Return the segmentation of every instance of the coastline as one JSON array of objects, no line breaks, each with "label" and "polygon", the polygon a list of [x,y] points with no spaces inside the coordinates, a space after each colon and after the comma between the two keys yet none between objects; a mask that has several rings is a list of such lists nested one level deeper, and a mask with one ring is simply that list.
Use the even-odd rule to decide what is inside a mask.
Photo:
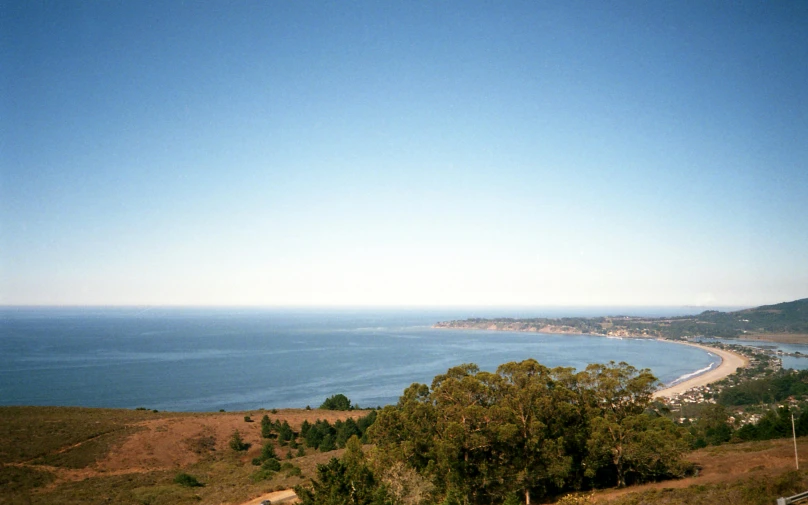
[{"label": "coastline", "polygon": [[696,347],[715,354],[719,356],[722,360],[719,366],[713,369],[672,386],[661,389],[653,393],[653,398],[669,398],[679,395],[692,388],[697,387],[705,386],[718,381],[736,372],[738,368],[744,368],[749,365],[749,360],[745,357],[739,354],[729,351],[692,343],[664,340],[668,342]]},{"label": "coastline", "polygon": [[[660,389],[653,393],[653,398],[669,398],[679,395],[692,388],[704,386],[717,382],[734,373],[739,368],[745,368],[750,363],[747,358],[737,353],[694,343],[653,337],[648,335],[627,334],[613,335],[589,334],[589,335],[607,338],[650,339],[695,347],[717,355],[721,360],[720,364],[715,368],[671,386]],[[561,327],[502,328],[492,325],[486,327],[472,326],[454,327],[438,323],[431,328],[440,329],[453,329],[499,331],[505,331],[548,334],[588,335],[579,331],[571,331]]]}]

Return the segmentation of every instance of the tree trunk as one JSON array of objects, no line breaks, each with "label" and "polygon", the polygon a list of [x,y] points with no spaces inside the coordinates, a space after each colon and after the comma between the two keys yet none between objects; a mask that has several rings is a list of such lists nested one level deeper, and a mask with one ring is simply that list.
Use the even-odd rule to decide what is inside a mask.
[{"label": "tree trunk", "polygon": [[530,505],[530,490],[526,488],[525,491],[525,495],[526,505]]},{"label": "tree trunk", "polygon": [[624,470],[623,472],[623,467],[621,464],[617,464],[617,486],[618,488],[622,488],[626,486]]}]

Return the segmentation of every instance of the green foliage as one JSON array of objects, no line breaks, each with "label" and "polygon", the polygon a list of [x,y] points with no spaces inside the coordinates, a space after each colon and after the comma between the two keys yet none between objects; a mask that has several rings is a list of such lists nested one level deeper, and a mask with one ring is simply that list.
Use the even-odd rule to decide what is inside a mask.
[{"label": "green foliage", "polygon": [[281,468],[281,464],[279,460],[274,458],[272,458],[264,461],[261,466],[262,470],[279,471]]},{"label": "green foliage", "polygon": [[262,446],[261,455],[261,460],[272,459],[278,459],[273,445],[268,442]]},{"label": "green foliage", "polygon": [[307,447],[318,449],[324,452],[344,447],[348,439],[355,436],[365,440],[368,428],[374,424],[377,415],[375,411],[371,411],[369,414],[360,418],[356,421],[350,418],[344,421],[336,421],[333,426],[327,421],[317,419],[314,424],[304,421],[301,428],[300,434]]},{"label": "green foliage", "polygon": [[284,420],[278,429],[278,440],[281,445],[286,445],[290,441],[294,440],[294,434],[288,422]]},{"label": "green foliage", "polygon": [[579,374],[568,368],[548,369],[534,360],[503,364],[493,373],[482,371],[470,364],[452,368],[433,380],[431,387],[415,383],[406,389],[395,407],[387,407],[380,412],[369,432],[376,445],[380,471],[404,464],[433,485],[434,502],[473,505],[505,502],[519,495],[527,500],[555,495],[588,487],[649,481],[684,475],[690,469],[680,458],[688,446],[688,434],[666,418],[645,414],[657,381],[648,370],[638,370],[625,363],[590,366]]},{"label": "green foliage", "polygon": [[186,473],[180,473],[175,476],[173,482],[185,487],[201,487],[204,485],[198,481],[195,477]]},{"label": "green foliage", "polygon": [[323,452],[327,452],[332,451],[337,449],[337,447],[333,435],[329,433],[324,436],[320,442],[318,449]]},{"label": "green foliage", "polygon": [[750,405],[762,403],[772,403],[782,401],[791,396],[808,395],[808,370],[796,371],[783,370],[777,373],[767,377],[742,382],[736,385],[724,388],[719,397],[719,403],[729,406]]},{"label": "green foliage", "polygon": [[698,448],[705,447],[709,445],[718,445],[727,442],[731,439],[733,432],[732,427],[728,422],[729,414],[724,406],[716,404],[707,404],[701,411],[696,422],[690,428],[690,433],[692,437],[691,448]]},{"label": "green foliage", "polygon": [[231,449],[238,452],[245,451],[250,448],[250,444],[244,442],[238,430],[233,432],[233,433],[229,442],[229,445]]},{"label": "green foliage", "polygon": [[272,438],[273,434],[274,425],[266,413],[261,420],[261,434],[262,438]]},{"label": "green foliage", "polygon": [[27,492],[33,489],[45,486],[55,479],[55,475],[49,472],[29,467],[22,467],[6,465],[0,463],[0,489],[4,490],[8,493],[23,492]]},{"label": "green foliage", "polygon": [[363,459],[347,457],[342,460],[333,457],[327,464],[317,465],[317,478],[312,480],[312,488],[308,489],[298,485],[295,490],[303,505],[393,505],[384,486],[377,481],[373,473]]},{"label": "green foliage", "polygon": [[321,409],[330,410],[338,410],[343,411],[352,409],[351,402],[345,395],[341,394],[337,394],[326,399],[320,407]]},{"label": "green foliage", "polygon": [[253,421],[249,415],[245,415],[247,416],[244,416],[244,421],[249,423],[253,422]]},{"label": "green foliage", "polygon": [[272,470],[263,468],[250,475],[250,479],[253,483],[271,479],[277,472]]},{"label": "green foliage", "polygon": [[[765,440],[788,437],[792,436],[791,412],[785,408],[781,408],[776,411],[772,410],[767,411],[759,421],[755,424],[747,424],[734,433],[739,439],[744,441]],[[799,416],[795,418],[795,424],[794,428],[797,436],[804,436],[808,435],[808,411],[804,411]]]}]

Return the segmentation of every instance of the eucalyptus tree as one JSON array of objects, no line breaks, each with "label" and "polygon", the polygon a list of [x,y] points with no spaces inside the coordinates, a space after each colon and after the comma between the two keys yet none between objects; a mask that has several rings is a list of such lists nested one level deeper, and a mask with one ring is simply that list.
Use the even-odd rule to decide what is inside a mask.
[{"label": "eucalyptus tree", "polygon": [[436,466],[443,479],[447,490],[460,493],[466,502],[471,504],[496,502],[504,498],[510,487],[507,447],[500,442],[508,419],[507,412],[501,407],[504,382],[500,376],[480,370],[474,364],[466,364],[449,369],[445,374],[436,376],[432,384],[431,398],[436,411]]},{"label": "eucalyptus tree", "polygon": [[638,480],[650,480],[667,473],[680,474],[679,458],[686,449],[686,443],[681,430],[666,418],[653,419],[643,413],[651,402],[653,392],[658,381],[648,369],[639,370],[625,362],[617,363],[611,362],[607,365],[597,364],[589,365],[585,371],[579,374],[583,392],[589,403],[591,426],[588,445],[587,472],[590,477],[595,477],[598,471],[611,465],[614,472],[617,487],[625,487],[627,475],[634,474]]},{"label": "eucalyptus tree", "polygon": [[561,488],[570,474],[573,459],[566,449],[565,438],[566,431],[565,426],[578,423],[580,413],[572,400],[576,393],[563,382],[556,380],[556,375],[564,375],[565,369],[551,370],[531,359],[520,362],[502,364],[497,371],[504,384],[500,407],[505,414],[506,422],[501,431],[506,437],[508,448],[506,453],[508,466],[513,472],[511,478],[515,485],[524,495],[526,505],[531,503],[531,494],[538,490],[545,491],[550,487]]}]

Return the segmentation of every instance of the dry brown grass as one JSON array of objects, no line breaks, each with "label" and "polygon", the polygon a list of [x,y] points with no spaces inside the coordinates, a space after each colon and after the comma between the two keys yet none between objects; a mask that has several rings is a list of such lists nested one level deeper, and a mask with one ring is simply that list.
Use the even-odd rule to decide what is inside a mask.
[{"label": "dry brown grass", "polygon": [[[257,468],[250,463],[265,442],[260,435],[260,419],[265,413],[272,419],[286,420],[296,430],[306,420],[312,423],[320,418],[332,422],[365,415],[365,411],[342,412],[298,409],[225,413],[155,413],[150,411],[41,407],[1,407],[0,415],[0,504],[74,503],[159,504],[188,503],[216,504],[237,503],[267,492],[291,487],[307,481],[307,477],[313,475],[317,464],[339,455],[340,450],[322,454],[308,448],[306,456],[287,460],[302,470],[302,476],[288,475],[288,471],[279,472],[267,480],[253,481]],[[199,488],[184,488],[172,482],[179,471],[190,473],[206,485]],[[236,453],[228,447],[229,438],[236,429],[251,447],[247,452]],[[285,461],[288,448],[276,448],[278,455]],[[255,422],[244,422],[245,415],[249,415]]]}]

